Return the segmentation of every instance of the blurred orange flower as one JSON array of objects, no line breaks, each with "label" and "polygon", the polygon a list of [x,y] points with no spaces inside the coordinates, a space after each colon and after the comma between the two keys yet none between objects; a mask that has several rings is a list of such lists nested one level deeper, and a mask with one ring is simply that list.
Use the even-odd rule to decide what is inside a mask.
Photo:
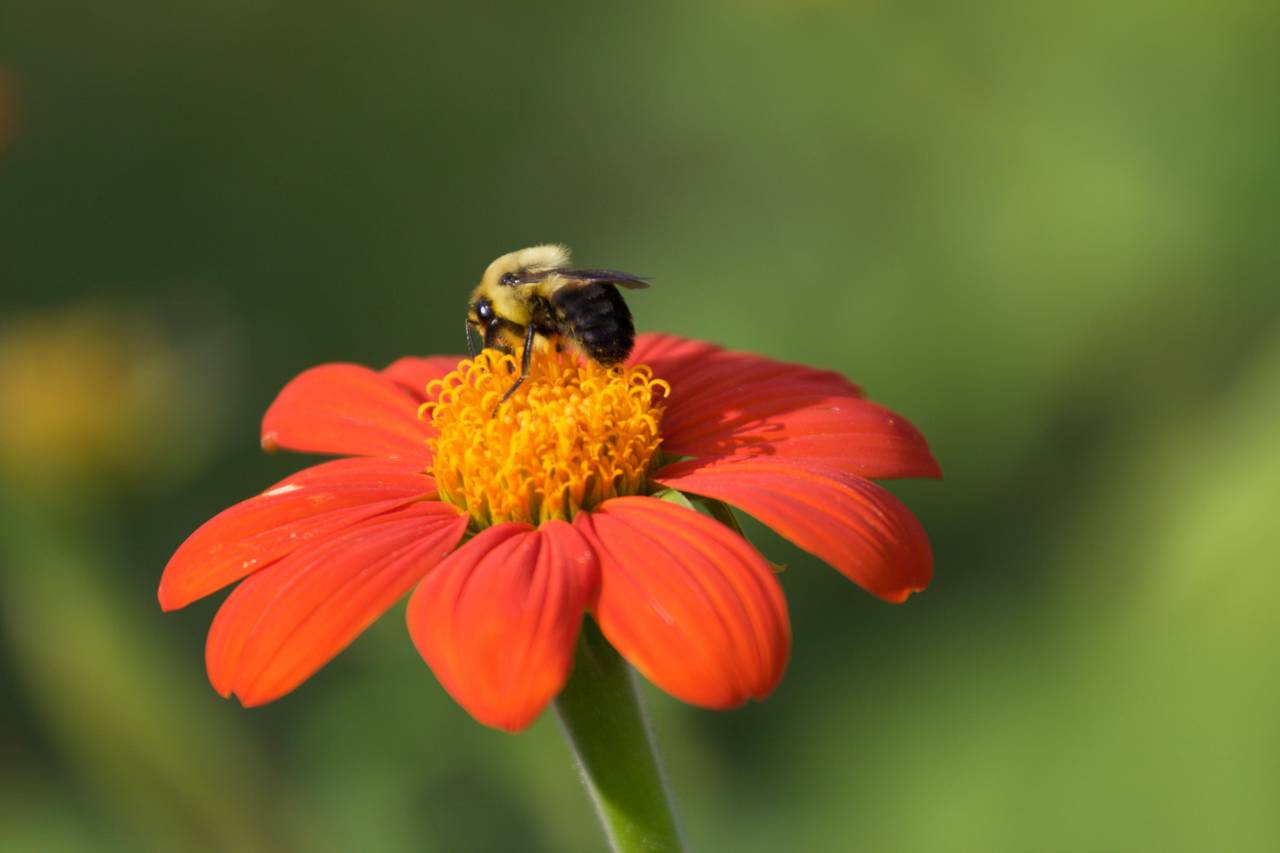
[{"label": "blurred orange flower", "polygon": [[447,691],[481,723],[514,732],[528,726],[566,683],[583,614],[591,613],[605,636],[648,680],[687,703],[726,709],[773,691],[789,656],[790,629],[785,600],[766,560],[733,528],[693,509],[677,492],[739,507],[883,599],[899,602],[929,583],[933,559],[923,528],[907,508],[870,479],[941,476],[921,434],[901,416],[864,399],[859,389],[840,375],[668,335],[641,335],[627,365],[611,369],[558,356],[537,356],[529,382],[494,412],[516,366],[509,356],[403,358],[381,371],[335,363],[305,371],[284,388],[263,419],[263,447],[349,456],[308,468],[216,516],[191,535],[171,558],[160,583],[160,604],[171,611],[240,580],[213,620],[205,652],[210,679],[218,692],[252,706],[279,698],[310,677],[415,585],[406,616],[412,641]]},{"label": "blurred orange flower", "polygon": [[224,352],[208,345],[209,333],[191,329],[182,344],[157,314],[144,308],[87,304],[24,314],[15,312],[0,319],[0,484],[7,482],[26,496],[58,501],[82,501],[92,490],[125,481],[134,484],[170,482],[205,459],[225,410],[229,370]]}]

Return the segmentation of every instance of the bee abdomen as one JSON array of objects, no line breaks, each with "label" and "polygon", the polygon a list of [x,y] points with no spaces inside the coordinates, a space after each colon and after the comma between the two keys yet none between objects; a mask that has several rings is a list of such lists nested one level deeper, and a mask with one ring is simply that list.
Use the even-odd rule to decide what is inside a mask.
[{"label": "bee abdomen", "polygon": [[552,296],[553,305],[563,321],[564,331],[589,357],[606,365],[621,362],[629,356],[634,343],[635,332],[631,315],[621,295],[613,284],[593,283],[582,287],[562,288]]}]

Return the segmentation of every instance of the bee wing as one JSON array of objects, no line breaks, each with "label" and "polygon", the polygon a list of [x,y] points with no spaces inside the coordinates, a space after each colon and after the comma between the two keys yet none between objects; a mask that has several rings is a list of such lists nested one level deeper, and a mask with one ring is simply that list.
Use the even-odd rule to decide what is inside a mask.
[{"label": "bee wing", "polygon": [[641,289],[649,287],[649,280],[624,272],[607,269],[552,269],[534,272],[526,271],[505,274],[502,278],[502,283],[511,286],[522,286],[540,283],[553,275],[562,278],[576,286],[598,283],[609,283],[632,289]]},{"label": "bee wing", "polygon": [[626,288],[635,289],[641,289],[649,287],[649,283],[646,279],[616,270],[604,269],[562,269],[554,271],[560,276],[581,284],[604,283],[616,284]]},{"label": "bee wing", "polygon": [[524,271],[517,273],[507,273],[502,276],[500,283],[509,286],[519,286],[535,284],[542,282],[555,271],[553,270],[543,270],[545,271],[532,272]]}]

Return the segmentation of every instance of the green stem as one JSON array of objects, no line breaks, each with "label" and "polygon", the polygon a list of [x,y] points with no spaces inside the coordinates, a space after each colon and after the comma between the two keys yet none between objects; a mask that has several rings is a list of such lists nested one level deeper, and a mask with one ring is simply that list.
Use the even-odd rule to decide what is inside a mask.
[{"label": "green stem", "polygon": [[633,851],[680,851],[682,847],[674,812],[632,672],[626,663],[601,634],[593,619],[584,620],[573,673],[556,701],[556,709],[612,849],[621,853]]}]

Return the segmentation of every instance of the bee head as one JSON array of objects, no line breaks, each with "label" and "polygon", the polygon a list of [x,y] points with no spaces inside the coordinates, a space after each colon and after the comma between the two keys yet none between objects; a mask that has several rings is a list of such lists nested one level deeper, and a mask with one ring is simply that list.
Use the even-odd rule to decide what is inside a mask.
[{"label": "bee head", "polygon": [[484,329],[493,323],[496,317],[491,301],[485,296],[476,296],[469,306],[467,319],[470,324]]}]

